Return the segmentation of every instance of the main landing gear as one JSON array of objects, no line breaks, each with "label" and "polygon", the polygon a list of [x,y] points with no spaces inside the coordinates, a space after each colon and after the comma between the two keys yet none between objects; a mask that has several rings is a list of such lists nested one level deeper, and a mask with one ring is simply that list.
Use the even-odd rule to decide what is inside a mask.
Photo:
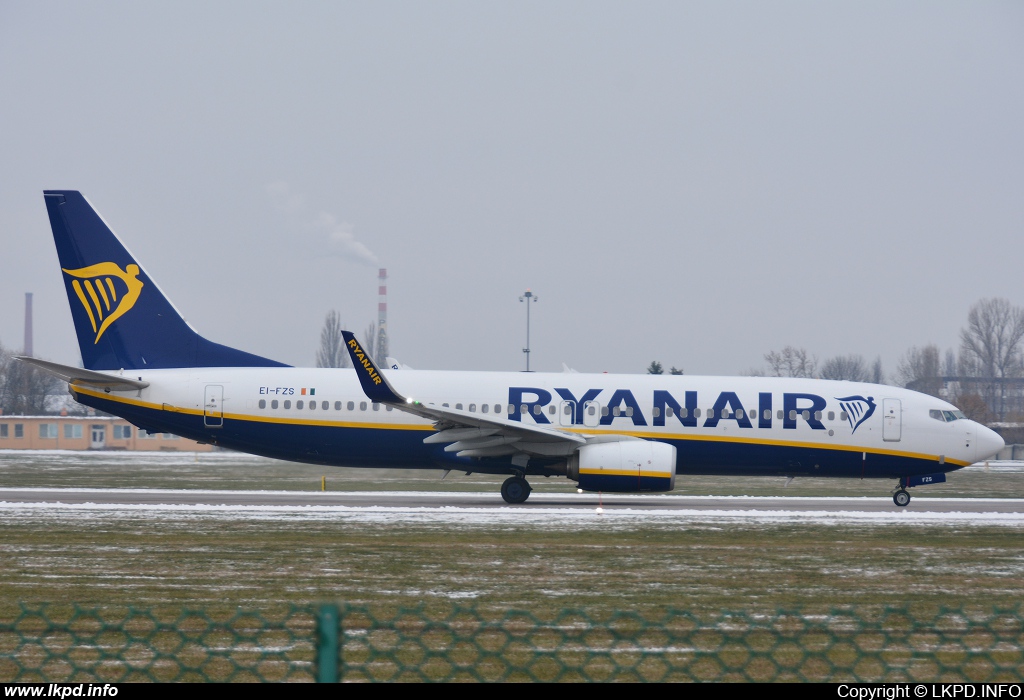
[{"label": "main landing gear", "polygon": [[501,489],[502,498],[509,504],[520,504],[525,502],[528,498],[532,490],[529,484],[525,478],[519,475],[510,477],[503,482]]}]

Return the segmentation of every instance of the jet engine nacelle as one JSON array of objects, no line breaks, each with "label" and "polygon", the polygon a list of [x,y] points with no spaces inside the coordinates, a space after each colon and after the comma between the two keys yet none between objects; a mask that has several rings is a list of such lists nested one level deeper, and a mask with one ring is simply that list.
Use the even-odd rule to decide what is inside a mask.
[{"label": "jet engine nacelle", "polygon": [[676,464],[676,448],[668,443],[640,440],[605,442],[582,446],[568,461],[567,477],[578,482],[579,488],[589,491],[620,492],[661,492],[673,490]]}]

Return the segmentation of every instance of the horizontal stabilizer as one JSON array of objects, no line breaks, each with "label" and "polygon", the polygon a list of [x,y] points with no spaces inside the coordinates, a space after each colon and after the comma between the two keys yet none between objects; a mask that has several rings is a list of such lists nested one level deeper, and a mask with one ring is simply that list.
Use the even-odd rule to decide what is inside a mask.
[{"label": "horizontal stabilizer", "polygon": [[73,367],[25,356],[18,356],[16,359],[39,368],[73,385],[82,385],[117,391],[125,391],[140,390],[149,386],[149,382],[131,379],[127,377]]}]

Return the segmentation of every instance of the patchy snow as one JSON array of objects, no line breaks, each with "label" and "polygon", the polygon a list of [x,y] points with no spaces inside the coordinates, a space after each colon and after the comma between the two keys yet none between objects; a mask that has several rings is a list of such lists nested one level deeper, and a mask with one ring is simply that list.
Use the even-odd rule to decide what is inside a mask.
[{"label": "patchy snow", "polygon": [[[446,506],[435,507],[311,505],[126,504],[0,503],[0,521],[31,516],[47,518],[80,518],[105,520],[130,519],[288,521],[292,522],[315,521],[400,525],[436,525],[521,527],[630,528],[641,526],[685,527],[710,523],[841,524],[862,523],[869,525],[905,524],[958,526],[977,525],[1024,526],[1024,512],[934,512],[907,510],[872,511],[848,510],[834,511],[800,510],[797,498],[733,497],[725,500],[750,503],[751,508],[743,510],[711,509],[606,507],[601,515],[592,508],[550,506],[542,508],[516,506],[494,507]],[[795,508],[783,510],[758,509],[756,501],[793,503]],[[566,501],[566,496],[555,494],[536,494],[530,499]],[[870,499],[852,498],[834,498],[830,501],[865,502]],[[492,497],[484,493],[471,495]],[[992,501],[1001,499],[970,499]],[[212,496],[222,492],[207,492]],[[935,499],[947,502],[955,499]],[[146,490],[151,495],[157,490]],[[79,493],[91,490],[77,489]]]}]

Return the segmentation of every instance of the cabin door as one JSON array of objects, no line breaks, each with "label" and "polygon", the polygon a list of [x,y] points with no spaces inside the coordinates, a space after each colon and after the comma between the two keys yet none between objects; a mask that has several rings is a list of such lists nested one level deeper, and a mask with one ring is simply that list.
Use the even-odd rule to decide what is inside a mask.
[{"label": "cabin door", "polygon": [[883,440],[890,442],[897,442],[901,440],[901,424],[902,420],[901,401],[898,399],[891,399],[887,398],[883,400]]},{"label": "cabin door", "polygon": [[574,401],[561,401],[559,408],[559,424],[562,426],[571,427],[574,423],[577,403]]},{"label": "cabin door", "polygon": [[205,390],[204,413],[204,425],[207,427],[223,427],[223,386],[219,385],[206,385]]},{"label": "cabin door", "polygon": [[601,404],[595,401],[589,401],[584,404],[583,419],[584,425],[588,427],[595,427],[599,425],[601,417]]}]

